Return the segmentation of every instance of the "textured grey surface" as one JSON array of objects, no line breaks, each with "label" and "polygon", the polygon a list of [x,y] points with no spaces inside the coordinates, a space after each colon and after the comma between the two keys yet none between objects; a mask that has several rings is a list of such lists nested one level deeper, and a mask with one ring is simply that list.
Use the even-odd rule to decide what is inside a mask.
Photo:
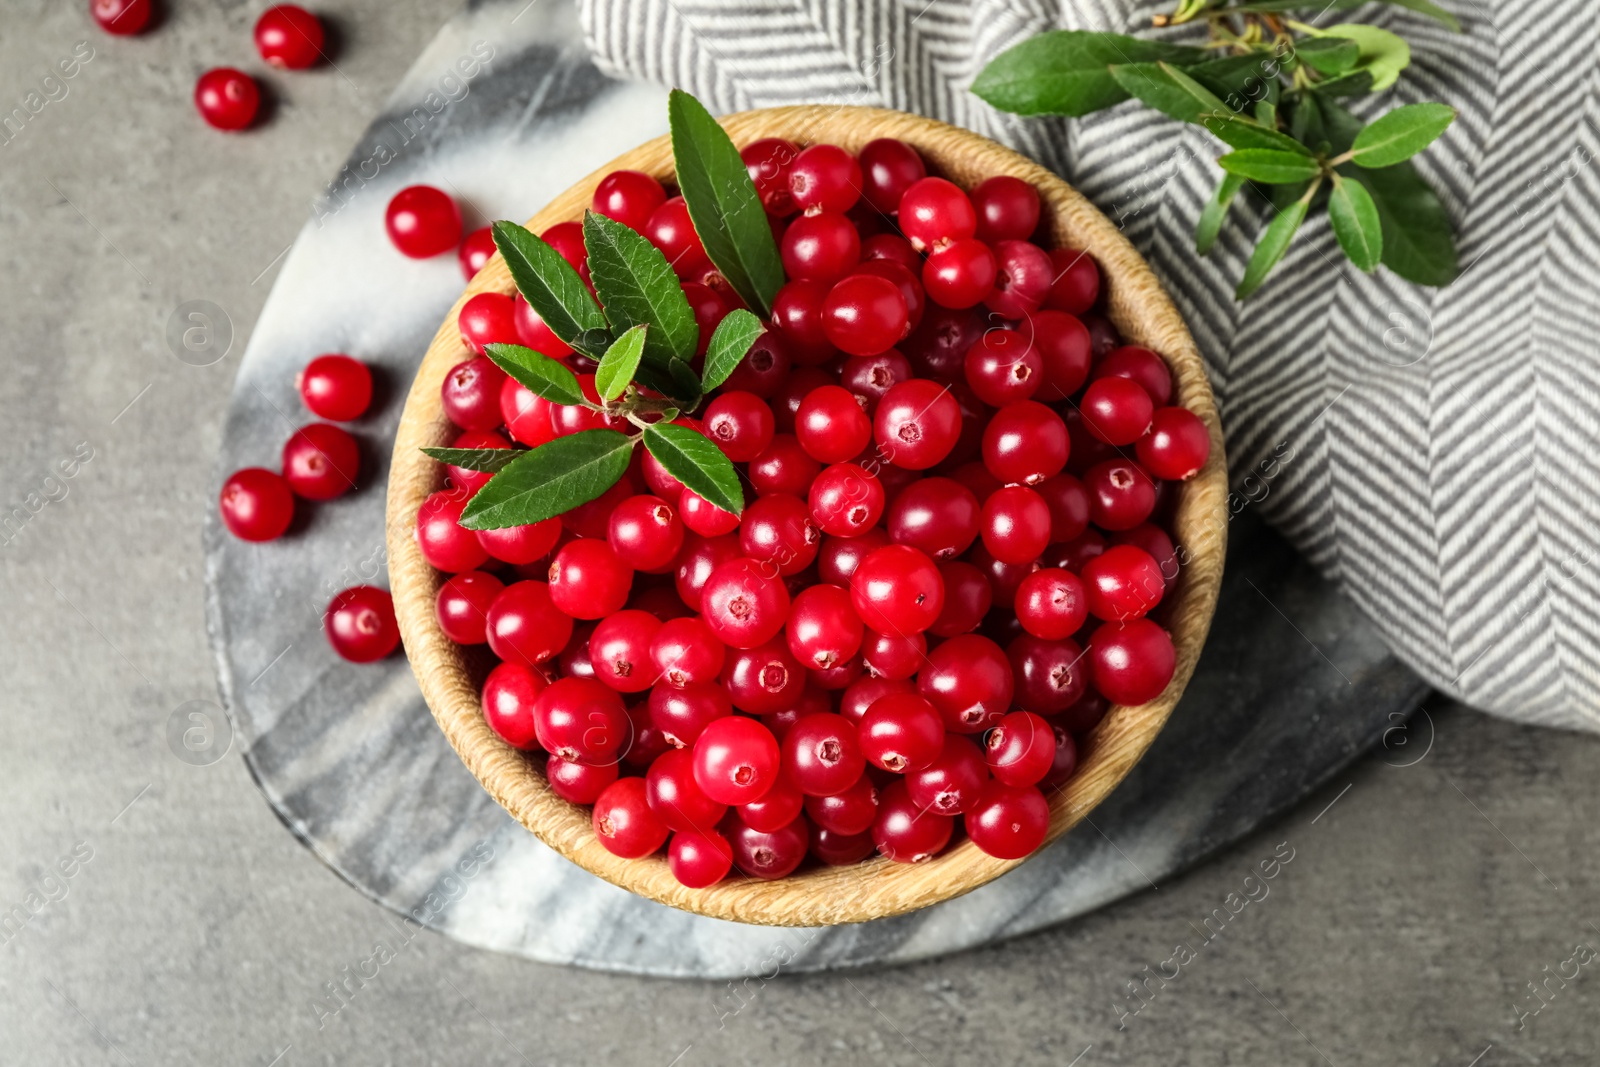
[{"label": "textured grey surface", "polygon": [[[263,803],[236,752],[206,767],[181,763],[167,746],[168,717],[185,702],[217,699],[203,616],[200,537],[229,390],[273,272],[252,283],[304,224],[307,205],[453,5],[327,4],[346,27],[338,70],[273,78],[283,94],[274,124],[240,139],[202,129],[186,102],[195,73],[214,62],[248,63],[251,7],[174,4],[159,35],[128,43],[99,37],[77,4],[7,3],[0,12],[0,99],[12,106],[80,39],[92,42],[97,56],[0,156],[0,330],[7,356],[0,380],[0,505],[53,497],[0,547],[0,910],[40,906],[18,935],[0,932],[0,1064],[291,1064],[536,1063],[874,1063],[1151,1064],[1437,1065],[1594,1064],[1600,991],[1592,964],[1563,986],[1553,978],[1581,940],[1600,948],[1595,739],[1516,727],[1444,705],[1293,811],[1196,870],[1087,918],[995,947],[891,970],[743,982],[741,1003],[725,984],[613,977],[473,950],[426,931],[411,937],[299,846]],[[165,323],[176,305],[207,298],[225,308],[238,333],[232,354],[211,367],[185,366],[166,349]],[[1204,922],[1284,840],[1296,857],[1208,944]],[[1199,951],[1141,1013],[1122,1021],[1127,982],[1161,966],[1183,939]],[[326,984],[365,966],[380,939],[394,954],[336,1015],[320,1019],[314,1008]],[[80,841],[93,857],[65,882],[49,875]],[[95,452],[71,479],[46,480],[86,440]],[[1549,981],[1548,1003],[1519,1030],[1517,1009],[1533,1009],[1528,981]]]}]

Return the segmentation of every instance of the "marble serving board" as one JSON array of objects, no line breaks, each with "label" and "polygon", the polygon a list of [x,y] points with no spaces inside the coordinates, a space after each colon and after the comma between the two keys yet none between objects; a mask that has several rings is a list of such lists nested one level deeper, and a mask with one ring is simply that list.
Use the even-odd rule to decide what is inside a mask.
[{"label": "marble serving board", "polygon": [[665,91],[607,79],[589,62],[568,4],[491,0],[469,5],[440,31],[353,152],[287,257],[243,358],[226,421],[216,479],[239,467],[272,463],[290,430],[306,419],[293,386],[296,371],[321,351],[347,351],[376,367],[379,385],[372,415],[353,426],[364,447],[363,485],[347,498],[303,510],[290,536],[262,546],[231,539],[212,514],[206,532],[208,621],[233,738],[270,805],[294,835],[350,884],[388,908],[462,942],[540,960],[652,975],[730,977],[771,970],[775,960],[801,971],[909,961],[1020,935],[1093,910],[1182,870],[1295,804],[1402,720],[1425,691],[1349,605],[1245,509],[1233,523],[1227,575],[1210,643],[1181,705],[1142,763],[1090,820],[1018,870],[962,898],[896,919],[820,930],[776,930],[698,917],[637,898],[574,867],[521,828],[481,790],[437,730],[403,657],[359,668],[337,660],[320,631],[320,613],[334,591],[359,582],[385,583],[384,483],[402,398],[430,337],[464,284],[453,256],[420,263],[402,258],[383,237],[383,208],[395,190],[417,182],[439,184],[471,206],[470,226],[496,218],[524,219],[576,179],[665,128]]}]

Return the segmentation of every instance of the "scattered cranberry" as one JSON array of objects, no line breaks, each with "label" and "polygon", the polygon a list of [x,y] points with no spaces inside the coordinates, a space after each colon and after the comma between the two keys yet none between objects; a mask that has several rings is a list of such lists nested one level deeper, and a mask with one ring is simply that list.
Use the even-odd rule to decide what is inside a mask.
[{"label": "scattered cranberry", "polygon": [[152,15],[152,0],[91,0],[90,7],[92,16],[104,31],[117,36],[137,35],[146,27]]},{"label": "scattered cranberry", "polygon": [[332,598],[324,614],[323,623],[330,643],[338,655],[351,662],[362,663],[372,662],[388,656],[400,643],[400,635],[390,594],[382,589],[363,585],[345,589]]},{"label": "scattered cranberry", "polygon": [[197,82],[194,94],[195,105],[205,121],[214,128],[227,131],[238,131],[249,127],[255,119],[260,101],[260,93],[255,81],[244,72],[231,68],[216,68],[203,73]]},{"label": "scattered cranberry", "polygon": [[324,32],[320,20],[312,13],[294,5],[283,4],[269,8],[259,17],[254,30],[255,45],[262,58],[271,65],[291,69],[305,69],[314,66],[322,55]]},{"label": "scattered cranberry", "polygon": [[225,524],[233,535],[247,541],[262,542],[276,539],[287,530],[294,516],[294,495],[288,481],[277,473],[261,468],[246,468],[231,475],[223,485],[220,496],[220,512]]},{"label": "scattered cranberry", "polygon": [[370,404],[373,386],[371,372],[365,363],[343,354],[328,354],[315,357],[298,376],[298,387],[305,406],[319,417],[335,421],[351,421],[363,415]]},{"label": "scattered cranberry", "polygon": [[283,476],[296,495],[309,500],[324,501],[336,498],[354,488],[360,472],[359,448],[354,438],[344,430],[328,424],[312,423],[296,431],[285,444],[282,456]]},{"label": "scattered cranberry", "polygon": [[391,241],[399,251],[411,258],[428,258],[456,248],[461,237],[462,219],[457,205],[448,194],[432,186],[414,185],[401,190],[390,200],[386,213],[386,227]]}]

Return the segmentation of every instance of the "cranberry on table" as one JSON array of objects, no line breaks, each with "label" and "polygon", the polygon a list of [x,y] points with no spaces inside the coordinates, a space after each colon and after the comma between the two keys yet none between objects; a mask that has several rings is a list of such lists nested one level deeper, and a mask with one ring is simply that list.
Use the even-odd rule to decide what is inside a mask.
[{"label": "cranberry on table", "polygon": [[550,588],[546,583],[525,579],[505,587],[495,598],[488,609],[486,635],[490,650],[502,660],[532,667],[550,660],[566,647],[573,633],[573,620],[557,608],[551,597]]},{"label": "cranberry on table", "polygon": [[389,202],[386,212],[386,228],[391,241],[402,254],[417,259],[429,258],[456,248],[461,238],[462,218],[455,201],[446,193],[434,186],[414,185],[400,190]]},{"label": "cranberry on table", "polygon": [[875,702],[867,711],[858,726],[858,738],[864,757],[875,766],[887,771],[902,774],[926,767],[941,754],[946,734],[941,716],[923,696],[912,694],[891,694]]},{"label": "cranberry on table", "polygon": [[966,634],[949,639],[930,651],[927,664],[918,676],[917,689],[942,714],[947,730],[964,734],[979,733],[996,724],[1010,708],[1014,691],[1012,668],[1005,654],[995,642],[979,634]]},{"label": "cranberry on table", "polygon": [[1026,240],[1037,230],[1041,212],[1040,196],[1031,184],[1009,175],[998,175],[985,180],[971,191],[970,199],[977,218],[976,238],[991,243],[1004,240]]},{"label": "cranberry on table", "polygon": [[502,661],[491,670],[483,686],[481,703],[485,721],[500,738],[516,749],[529,750],[538,748],[534,718],[534,709],[538,696],[549,684],[542,674],[520,663]]},{"label": "cranberry on table", "polygon": [[727,811],[727,806],[710,798],[695,780],[693,752],[688,749],[674,748],[656,759],[646,774],[646,796],[650,809],[674,832],[684,833],[713,828]]},{"label": "cranberry on table", "polygon": [[947,308],[959,309],[972,307],[983,301],[995,286],[998,266],[994,252],[985,243],[968,238],[953,241],[931,251],[923,265],[921,281],[929,299]]},{"label": "cranberry on table", "polygon": [[761,831],[749,825],[738,815],[730,815],[721,826],[733,851],[734,867],[744,874],[766,880],[783,878],[793,872],[805,858],[810,840],[808,824],[802,819],[796,819],[784,826],[768,831]]},{"label": "cranberry on table", "polygon": [[343,354],[325,354],[312,359],[297,377],[298,390],[307,408],[321,418],[337,421],[350,421],[363,415],[370,404],[373,389],[371,372],[365,363]]},{"label": "cranberry on table", "polygon": [[684,527],[674,508],[661,498],[650,495],[635,495],[627,498],[616,505],[609,518],[607,540],[619,559],[625,564],[637,570],[656,572],[668,566],[676,559],[684,540]]},{"label": "cranberry on table", "polygon": [[873,823],[871,831],[879,852],[892,861],[904,863],[922,863],[931,859],[947,845],[953,832],[954,822],[948,817],[920,809],[911,799],[904,781],[895,781],[880,793],[878,814]]},{"label": "cranberry on table", "polygon": [[1038,789],[1031,786],[1013,786],[993,780],[982,789],[972,809],[966,813],[965,824],[968,835],[980,850],[993,857],[1005,860],[1020,859],[1037,850],[1043,843],[1048,832],[1050,815],[1048,804]]},{"label": "cranberry on table", "polygon": [[985,465],[1001,482],[1034,485],[1062,471],[1068,458],[1070,443],[1065,423],[1057,413],[1045,405],[1031,400],[1009,404],[995,413],[983,433],[982,448]]},{"label": "cranberry on table", "polygon": [[139,34],[149,23],[152,13],[152,0],[91,0],[90,11],[97,24],[106,32],[118,36],[127,36]]},{"label": "cranberry on table", "polygon": [[892,214],[898,211],[905,191],[926,176],[926,166],[917,151],[905,142],[890,138],[880,138],[872,141],[863,147],[859,155],[862,195],[871,207],[884,214]]},{"label": "cranberry on table", "polygon": [[599,841],[609,852],[623,858],[640,858],[653,854],[665,844],[670,831],[666,825],[650,808],[646,799],[645,779],[638,777],[621,778],[605,788],[595,802],[592,814],[592,826]]},{"label": "cranberry on table", "polygon": [[321,56],[324,42],[324,32],[320,20],[312,13],[298,6],[285,4],[268,8],[259,18],[254,29],[254,38],[257,49],[263,59],[271,65],[291,69],[306,69],[315,65]]},{"label": "cranberry on table", "polygon": [[759,799],[776,782],[779,772],[779,747],[771,732],[759,722],[741,715],[732,715],[718,718],[706,726],[693,745],[695,781],[711,800],[735,806]]},{"label": "cranberry on table", "polygon": [[1148,393],[1134,381],[1120,377],[1107,377],[1092,381],[1085,390],[1079,406],[1085,428],[1092,437],[1114,446],[1131,445],[1149,430],[1155,406]]},{"label": "cranberry on table", "polygon": [[1001,328],[989,331],[966,352],[963,365],[963,372],[967,383],[984,403],[997,408],[1029,399],[1039,388],[1043,380],[1043,360],[1030,338],[1019,331]]},{"label": "cranberry on table", "polygon": [[324,501],[334,499],[353,489],[360,472],[359,448],[354,438],[344,430],[328,424],[314,423],[297,430],[285,444],[282,455],[283,476],[296,495],[309,500]]},{"label": "cranberry on table", "polygon": [[788,278],[832,282],[847,273],[860,260],[860,235],[850,219],[841,214],[825,211],[814,215],[802,215],[787,227],[780,244],[780,254]]},{"label": "cranberry on table", "polygon": [[905,774],[906,787],[911,800],[920,808],[948,818],[963,813],[975,805],[982,787],[989,781],[990,774],[983,754],[972,741],[958,734],[947,733],[943,736],[939,753],[925,766]]},{"label": "cranberry on table", "polygon": [[858,615],[867,626],[875,631],[892,634],[918,633],[926,630],[940,614],[944,599],[943,581],[933,561],[925,554],[909,546],[892,544],[875,551],[861,561],[851,578],[852,597]]},{"label": "cranberry on table", "polygon": [[978,627],[993,605],[993,591],[988,579],[977,567],[965,560],[942,561],[938,565],[945,588],[945,607],[927,632],[936,637],[947,638],[970,632]]},{"label": "cranberry on table", "polygon": [[484,355],[484,346],[491,343],[517,343],[518,339],[515,306],[512,297],[504,294],[485,292],[472,297],[463,306],[458,318],[458,324],[463,340],[474,355]]},{"label": "cranberry on table", "polygon": [[665,191],[656,179],[639,171],[619,170],[607,174],[597,186],[591,205],[593,210],[642,234],[652,215],[666,200]]},{"label": "cranberry on table", "polygon": [[874,436],[881,452],[894,466],[909,470],[923,470],[942,462],[956,445],[962,431],[960,406],[947,387],[926,379],[913,379],[893,386],[880,402],[874,417]]},{"label": "cranberry on table", "polygon": [[1099,270],[1093,259],[1085,252],[1067,248],[1056,248],[1049,251],[1054,271],[1050,294],[1046,306],[1080,316],[1092,308],[1098,301],[1101,280]]},{"label": "cranberry on table", "polygon": [[463,241],[458,251],[458,257],[465,278],[470,282],[497,251],[497,247],[494,241],[491,227],[485,226],[471,232]]},{"label": "cranberry on table", "polygon": [[1028,711],[1015,711],[1005,715],[984,737],[985,757],[991,774],[996,780],[1011,786],[1031,786],[1039,782],[1053,766],[1056,750],[1056,739],[1050,724],[1038,715]]},{"label": "cranberry on table", "polygon": [[1188,480],[1203,468],[1210,456],[1210,438],[1208,429],[1199,417],[1182,407],[1162,407],[1153,412],[1150,432],[1136,442],[1136,455],[1143,466],[1155,477],[1176,481]]},{"label": "cranberry on table", "polygon": [[835,347],[853,356],[870,356],[889,349],[906,335],[910,324],[908,302],[899,284],[875,273],[851,273],[834,284],[824,302],[822,320],[824,334]]},{"label": "cranberry on table", "polygon": [[484,644],[487,640],[487,616],[491,604],[505,586],[497,577],[480,571],[468,571],[453,576],[441,587],[436,599],[436,613],[442,632],[453,642],[464,645]]},{"label": "cranberry on table", "polygon": [[1146,617],[1125,623],[1106,623],[1095,630],[1089,641],[1089,656],[1095,688],[1112,702],[1123,705],[1139,705],[1149,702],[1161,694],[1171,680],[1175,669],[1175,651],[1170,637],[1164,629]]},{"label": "cranberry on table", "polygon": [[622,609],[632,588],[633,570],[623,563],[606,541],[592,538],[581,538],[568,543],[558,551],[549,571],[549,591],[554,604],[563,612],[575,619],[598,619]]},{"label": "cranberry on table", "polygon": [[764,209],[771,216],[780,217],[792,214],[798,209],[790,190],[789,179],[790,168],[801,150],[791,142],[777,138],[767,138],[753,142],[742,149],[740,155],[756,188]]},{"label": "cranberry on table", "polygon": [[1069,571],[1058,568],[1045,568],[1029,574],[1021,580],[1015,599],[1015,611],[1022,628],[1035,636],[1049,640],[1059,640],[1070,637],[1081,629],[1087,618],[1089,601],[1083,580]]},{"label": "cranberry on table", "polygon": [[288,530],[294,515],[294,495],[288,482],[278,473],[262,468],[246,468],[232,474],[224,483],[220,495],[220,513],[225,524],[233,535],[245,541],[263,542],[275,539]]},{"label": "cranberry on table", "polygon": [[925,251],[944,247],[952,242],[973,238],[977,224],[976,212],[965,192],[948,180],[937,177],[925,177],[911,184],[902,195],[898,209],[898,222],[901,230],[917,251]]},{"label": "cranberry on table", "polygon": [[233,68],[215,68],[202,74],[196,84],[194,95],[195,104],[204,120],[214,128],[227,131],[238,131],[248,127],[255,121],[260,101],[259,87],[248,74]]},{"label": "cranberry on table", "polygon": [[1031,488],[1012,484],[996,491],[985,501],[981,515],[981,529],[984,546],[993,557],[1004,563],[1024,565],[1038,559],[1050,542],[1051,522],[1049,509],[1043,498]]},{"label": "cranberry on table", "polygon": [[689,888],[705,888],[715,884],[727,876],[733,865],[733,853],[728,840],[714,830],[674,833],[669,846],[669,868],[680,883]]},{"label": "cranberry on table", "polygon": [[373,662],[389,655],[400,643],[400,635],[390,594],[384,589],[363,585],[345,589],[334,596],[326,608],[323,619],[324,629],[335,652],[347,661],[359,663]]},{"label": "cranberry on table", "polygon": [[1081,572],[1088,610],[1099,619],[1110,621],[1125,621],[1143,617],[1159,603],[1165,590],[1165,582],[1160,566],[1150,554],[1133,545],[1114,545],[1084,565]]},{"label": "cranberry on table", "polygon": [[837,146],[825,144],[815,144],[804,149],[795,157],[788,170],[789,189],[794,202],[800,209],[844,213],[854,207],[861,194],[863,169],[855,157]]},{"label": "cranberry on table", "polygon": [[711,265],[700,238],[693,226],[686,203],[681,196],[668,199],[650,215],[642,233],[663,253],[679,279],[690,280],[700,277]]}]

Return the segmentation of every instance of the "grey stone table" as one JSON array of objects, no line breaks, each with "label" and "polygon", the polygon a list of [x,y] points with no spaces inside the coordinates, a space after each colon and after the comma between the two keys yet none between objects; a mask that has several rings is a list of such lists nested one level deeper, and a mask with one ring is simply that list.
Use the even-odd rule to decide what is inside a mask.
[{"label": "grey stone table", "polygon": [[[340,24],[337,68],[271,78],[278,99],[271,124],[240,138],[205,130],[186,104],[195,74],[216,62],[251,65],[248,35],[258,5],[171,5],[158,34],[128,42],[99,37],[79,5],[12,2],[0,18],[0,93],[12,107],[81,39],[96,55],[0,154],[0,326],[8,357],[0,381],[0,505],[28,513],[0,542],[0,1063],[89,1065],[675,1063],[1080,1064],[1588,1065],[1597,1061],[1593,967],[1563,986],[1545,976],[1600,937],[1595,739],[1513,727],[1456,707],[1426,703],[1411,729],[1197,868],[1080,919],[982,949],[886,969],[717,982],[665,981],[542,965],[403,926],[311,856],[268,809],[224,727],[186,763],[169,746],[169,720],[193,701],[218,701],[204,614],[201,536],[239,356],[307,212],[400,77],[452,13],[454,0],[399,5],[333,0],[317,6]],[[227,355],[208,367],[178,360],[166,343],[167,321],[182,303],[204,299],[222,307],[234,334]],[[1165,966],[1181,939],[1199,951],[1133,1015],[1127,984]],[[1295,857],[1269,881],[1244,881],[1285,842]],[[1355,662],[1324,644],[1333,666],[1348,673]],[[1291,625],[1306,626],[1297,604],[1280,601]],[[342,1002],[324,1000],[333,981],[352,989]],[[1549,981],[1545,1000],[1534,1000],[1528,982]],[[458,906],[484,885],[470,878]]]}]

